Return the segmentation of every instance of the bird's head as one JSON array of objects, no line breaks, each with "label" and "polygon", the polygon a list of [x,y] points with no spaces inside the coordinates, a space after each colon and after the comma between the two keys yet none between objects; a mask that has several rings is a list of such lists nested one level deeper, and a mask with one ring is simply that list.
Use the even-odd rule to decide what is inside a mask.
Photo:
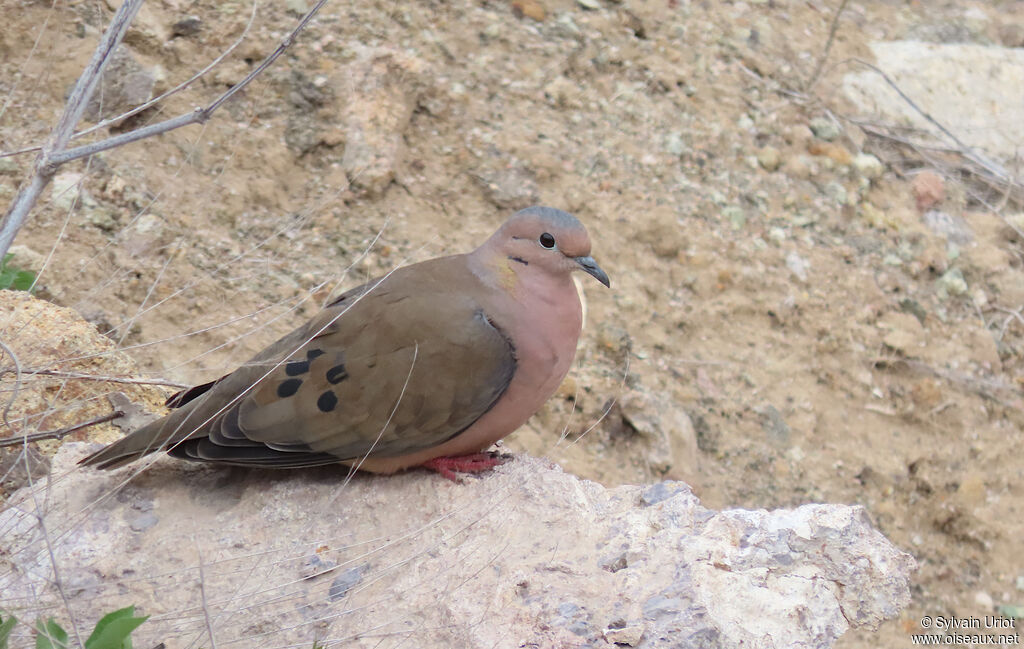
[{"label": "bird's head", "polygon": [[568,278],[573,271],[581,270],[590,275],[606,286],[611,286],[607,275],[590,255],[591,247],[590,239],[586,229],[581,222],[569,213],[550,207],[535,206],[521,210],[510,217],[481,248],[502,257],[513,271],[518,273],[528,268],[532,271],[540,271],[551,276]]}]

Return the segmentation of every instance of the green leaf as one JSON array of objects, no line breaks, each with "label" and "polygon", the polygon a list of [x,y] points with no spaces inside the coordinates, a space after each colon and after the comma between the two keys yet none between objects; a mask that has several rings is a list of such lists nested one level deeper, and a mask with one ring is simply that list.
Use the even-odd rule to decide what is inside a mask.
[{"label": "green leaf", "polygon": [[0,649],[8,649],[8,639],[18,621],[13,615],[4,620],[0,621]]},{"label": "green leaf", "polygon": [[41,619],[37,620],[36,625],[37,634],[36,641],[36,649],[67,649],[68,633],[51,617],[45,622]]},{"label": "green leaf", "polygon": [[32,288],[37,274],[31,271],[20,270],[16,272],[13,282],[13,287],[17,290],[28,291]]},{"label": "green leaf", "polygon": [[147,617],[134,617],[134,606],[131,606],[109,613],[99,621],[85,644],[86,649],[132,649],[130,634],[139,626],[149,618]]}]

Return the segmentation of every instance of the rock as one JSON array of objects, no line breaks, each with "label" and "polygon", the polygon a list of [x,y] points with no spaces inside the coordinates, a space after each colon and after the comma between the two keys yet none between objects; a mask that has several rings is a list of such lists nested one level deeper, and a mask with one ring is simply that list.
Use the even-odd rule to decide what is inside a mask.
[{"label": "rock", "polygon": [[994,608],[994,601],[990,594],[983,591],[977,591],[974,596],[974,602],[985,611],[990,613]]},{"label": "rock", "polygon": [[421,90],[421,82],[426,66],[422,60],[394,49],[383,47],[365,51],[343,71],[340,85],[346,90],[339,94],[349,100],[342,113],[345,135],[345,145],[341,165],[353,186],[372,196],[379,195],[392,181],[404,153],[403,134],[408,125]]},{"label": "rock", "polygon": [[957,296],[965,294],[968,289],[968,285],[960,269],[956,268],[949,268],[937,281],[937,290],[940,298],[944,299],[949,296]]},{"label": "rock", "polygon": [[800,281],[806,282],[808,278],[808,271],[810,267],[810,262],[805,258],[794,251],[787,253],[785,260],[786,266]]},{"label": "rock", "polygon": [[83,114],[84,119],[95,122],[114,117],[148,101],[152,98],[156,80],[152,70],[143,67],[136,59],[130,48],[124,44],[115,50],[100,79],[89,101]]},{"label": "rock", "polygon": [[518,18],[527,17],[542,23],[546,16],[546,11],[543,5],[536,0],[513,0],[512,5],[513,12]]},{"label": "rock", "polygon": [[639,644],[643,636],[643,626],[639,625],[634,626],[614,627],[606,628],[602,633],[603,637],[608,643],[621,646],[635,647]]},{"label": "rock", "polygon": [[852,163],[854,167],[861,176],[870,179],[876,179],[882,176],[885,168],[881,161],[874,155],[861,153],[854,157]]},{"label": "rock", "polygon": [[757,160],[761,167],[768,171],[774,171],[779,168],[781,161],[781,154],[777,148],[770,146],[765,146],[758,151]]},{"label": "rock", "polygon": [[24,245],[18,244],[10,246],[8,252],[11,256],[8,265],[13,268],[32,271],[37,273],[42,269],[46,259],[44,255]]},{"label": "rock", "polygon": [[[1015,135],[1024,121],[1024,104],[1019,100],[1024,94],[1024,49],[970,44],[949,44],[939,45],[911,40],[870,43],[873,58],[881,69],[914,101],[917,107],[955,134],[962,142],[986,155],[1009,164],[1024,157],[1024,143]],[[948,138],[911,106],[875,71],[863,69],[844,76],[843,89],[862,113],[874,119],[906,125],[923,130],[944,145],[953,145]]]},{"label": "rock", "polygon": [[475,177],[483,189],[486,196],[490,202],[500,209],[512,211],[522,209],[538,202],[540,192],[535,175],[530,169],[515,165],[491,172],[485,172]]},{"label": "rock", "polygon": [[696,432],[688,415],[681,409],[673,408],[666,397],[633,390],[620,399],[622,422],[645,440],[648,448],[647,457],[648,465],[656,472],[664,475],[671,470],[674,475],[692,479],[697,476],[699,460]]},{"label": "rock", "polygon": [[832,120],[825,117],[819,117],[811,120],[809,126],[814,136],[822,140],[830,142],[839,138],[842,132],[837,124]]},{"label": "rock", "polygon": [[924,329],[919,320],[912,314],[900,312],[888,312],[878,321],[878,326],[885,331],[882,341],[889,348],[912,357],[914,350],[919,350],[926,338]]},{"label": "rock", "polygon": [[945,237],[947,241],[961,246],[972,242],[975,237],[972,230],[963,217],[938,210],[929,210],[923,214],[923,220],[926,226],[935,233]]},{"label": "rock", "polygon": [[769,404],[756,410],[762,417],[762,427],[767,435],[770,442],[775,446],[784,448],[789,446],[789,442],[791,430],[779,411],[773,405]]},{"label": "rock", "polygon": [[[520,455],[493,471],[459,485],[419,470],[392,476],[358,475],[348,482],[343,468],[294,472],[244,472],[159,458],[146,470],[133,467],[110,473],[82,469],[74,464],[94,446],[70,442],[54,457],[53,481],[38,485],[40,499],[26,489],[14,494],[0,518],[0,553],[5,563],[4,601],[28,601],[34,609],[63,605],[51,575],[57,567],[69,605],[82,620],[96,620],[111,609],[111,601],[133,603],[138,613],[153,616],[132,635],[135,645],[182,649],[215,634],[217,645],[310,646],[315,642],[359,648],[380,646],[381,634],[397,634],[408,646],[484,648],[606,646],[608,635],[652,649],[686,646],[827,648],[851,627],[874,628],[910,603],[909,579],[916,563],[873,529],[862,506],[810,504],[784,511],[709,510],[681,482],[644,501],[648,487],[627,486],[611,489],[565,474],[545,461]],[[131,498],[101,497],[125,489],[151,492],[155,524],[135,532],[129,522],[140,518]],[[338,565],[321,576],[305,577],[312,552]],[[196,613],[200,579],[207,613]],[[46,551],[40,519],[48,532],[53,553]]]},{"label": "rock", "polygon": [[188,37],[196,35],[201,31],[202,23],[201,18],[193,14],[177,20],[171,27],[172,38],[179,37]]},{"label": "rock", "polygon": [[[128,355],[117,350],[117,345],[99,333],[95,327],[70,308],[56,306],[22,291],[0,291],[0,333],[7,332],[3,339],[18,358],[23,368],[56,368],[69,373],[117,377],[137,375],[137,367]],[[120,393],[128,394],[134,403],[145,403],[154,411],[161,407],[166,395],[156,387],[90,380],[77,380],[27,374],[23,378],[19,393],[6,414],[10,422],[20,422],[28,416],[32,424],[27,426],[19,425],[19,432],[26,434],[62,428],[110,413],[114,409],[108,399]],[[74,439],[93,439],[108,442],[122,436],[114,425],[108,423],[90,427],[75,435]],[[11,394],[15,378],[12,372],[1,372],[7,365],[6,356],[0,355],[0,394]],[[58,442],[49,441],[35,445],[44,455],[53,455]]]},{"label": "rock", "polygon": [[942,177],[931,171],[926,170],[916,175],[913,180],[911,186],[917,207],[922,211],[928,210],[943,201],[945,197],[945,186]]},{"label": "rock", "polygon": [[289,13],[296,16],[302,16],[309,10],[309,6],[305,0],[286,0],[285,5],[286,8]]},{"label": "rock", "polygon": [[849,150],[840,144],[832,142],[826,142],[814,141],[808,147],[808,152],[812,155],[827,158],[836,164],[842,166],[849,166],[853,161],[853,157]]},{"label": "rock", "polygon": [[589,10],[594,11],[598,10],[602,8],[602,6],[598,0],[577,0],[577,4],[583,8]]},{"label": "rock", "polygon": [[5,497],[32,482],[42,480],[48,475],[50,468],[50,463],[48,458],[40,453],[34,446],[15,446],[0,448],[0,497]]}]

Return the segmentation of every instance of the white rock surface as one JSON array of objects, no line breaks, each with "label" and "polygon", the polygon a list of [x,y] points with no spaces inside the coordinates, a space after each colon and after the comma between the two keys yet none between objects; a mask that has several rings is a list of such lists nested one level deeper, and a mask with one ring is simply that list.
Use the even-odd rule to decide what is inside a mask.
[{"label": "white rock surface", "polygon": [[[862,507],[809,504],[792,510],[714,512],[703,507],[683,482],[608,489],[563,473],[541,460],[520,455],[488,475],[456,484],[417,470],[393,477],[357,476],[347,483],[340,468],[300,473],[270,473],[190,465],[159,457],[144,472],[133,466],[111,474],[76,468],[89,445],[66,444],[54,459],[54,479],[16,493],[0,516],[0,606],[26,621],[44,613],[88,629],[104,613],[131,604],[152,617],[135,632],[135,646],[309,648],[313,646],[450,648],[579,647],[723,647],[828,647],[851,626],[873,627],[909,603],[908,579],[915,562],[872,528]],[[51,549],[70,614],[55,586]],[[12,647],[32,646],[27,634],[14,637]]]},{"label": "white rock surface", "polygon": [[[954,133],[965,143],[1006,163],[1024,155],[1024,132],[1020,127],[1024,120],[1024,49],[968,44],[937,44],[913,41],[873,42],[871,48],[878,66],[922,109]],[[938,133],[937,129],[912,108],[876,72],[853,66],[853,72],[844,78],[844,90],[864,114]],[[951,144],[946,137],[936,137],[945,144]]]}]

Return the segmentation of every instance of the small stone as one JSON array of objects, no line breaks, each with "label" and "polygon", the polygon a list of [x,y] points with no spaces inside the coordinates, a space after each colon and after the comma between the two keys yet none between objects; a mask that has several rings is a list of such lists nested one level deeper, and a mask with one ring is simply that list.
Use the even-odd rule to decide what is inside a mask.
[{"label": "small stone", "polygon": [[757,160],[761,167],[768,171],[774,171],[779,168],[781,161],[781,154],[777,148],[770,146],[765,146],[758,151]]},{"label": "small stone", "polygon": [[615,354],[626,354],[632,347],[632,342],[631,338],[626,330],[611,323],[602,323],[598,331],[597,341],[600,348]]},{"label": "small stone", "polygon": [[115,50],[91,96],[83,114],[83,118],[92,122],[114,117],[152,99],[156,79],[152,70],[144,67],[137,61],[131,49],[123,44]]},{"label": "small stone", "polygon": [[195,15],[189,15],[179,20],[172,25],[172,38],[177,37],[188,37],[196,35],[200,32],[202,23],[200,18]]},{"label": "small stone", "polygon": [[814,141],[808,147],[808,152],[812,155],[824,158],[837,165],[844,166],[852,165],[853,157],[847,148],[838,143]]},{"label": "small stone", "polygon": [[539,187],[534,174],[531,170],[518,166],[511,166],[486,175],[477,176],[477,180],[481,184],[488,199],[497,207],[504,210],[516,210],[524,208],[539,202]]},{"label": "small stone", "polygon": [[924,337],[924,329],[916,317],[910,314],[901,312],[891,312],[884,315],[878,322],[879,327],[888,331],[883,338],[882,342],[891,349],[906,354],[919,346]]},{"label": "small stone", "polygon": [[994,608],[994,602],[991,595],[983,591],[978,591],[974,597],[974,601],[978,606],[987,611]]},{"label": "small stone", "polygon": [[1015,585],[1018,591],[1024,591],[1024,574],[1016,576]]},{"label": "small stone", "polygon": [[526,17],[542,23],[546,16],[546,11],[543,5],[535,0],[514,0],[512,3],[512,8],[514,15],[518,18]]},{"label": "small stone", "polygon": [[926,378],[917,382],[912,386],[910,391],[911,399],[917,408],[930,410],[938,405],[942,401],[942,396],[941,384],[936,380],[932,378]]},{"label": "small stone", "polygon": [[965,294],[968,290],[968,285],[960,269],[954,267],[946,271],[937,281],[937,288],[939,297],[944,299],[949,296],[957,296]]},{"label": "small stone", "polygon": [[800,155],[791,158],[786,161],[783,170],[790,177],[798,179],[808,179],[812,174],[811,164],[806,156]]},{"label": "small stone", "polygon": [[786,255],[785,262],[788,269],[801,281],[807,281],[810,264],[806,259],[794,251],[792,251]]},{"label": "small stone", "polygon": [[884,172],[884,166],[880,160],[874,155],[862,153],[854,157],[852,163],[854,167],[861,176],[870,179],[876,179],[882,176]]},{"label": "small stone", "polygon": [[639,644],[643,635],[644,629],[642,625],[633,625],[624,627],[614,628],[610,627],[603,630],[602,634],[607,642],[616,645],[633,647]]},{"label": "small stone", "polygon": [[308,6],[305,0],[285,0],[285,6],[288,12],[294,15],[303,15],[308,12]]},{"label": "small stone", "polygon": [[825,194],[837,204],[841,206],[849,204],[849,193],[843,185],[837,181],[832,180],[824,188]]},{"label": "small stone", "polygon": [[343,572],[335,578],[330,587],[328,593],[328,598],[332,601],[336,601],[346,596],[350,590],[362,580],[362,576],[367,566],[361,565],[349,569]]},{"label": "small stone", "polygon": [[824,117],[821,117],[810,120],[809,126],[816,138],[827,141],[832,141],[838,138],[841,134],[841,130],[833,120]]},{"label": "small stone", "polygon": [[13,160],[9,158],[0,158],[0,175],[15,175],[20,174],[21,171],[19,165]]},{"label": "small stone", "polygon": [[666,139],[664,148],[669,153],[676,156],[681,155],[687,151],[689,147],[687,145],[682,133],[677,131],[674,131],[669,133]]},{"label": "small stone", "polygon": [[64,172],[56,175],[53,179],[51,185],[51,200],[54,206],[61,210],[68,210],[79,203],[79,199],[83,198],[84,191],[81,186],[83,178],[82,174],[71,172]]},{"label": "small stone", "polygon": [[774,445],[782,447],[788,446],[791,433],[791,429],[785,421],[781,414],[774,406],[769,404],[758,410],[762,417],[762,427],[766,433],[769,439]]},{"label": "small stone", "polygon": [[24,245],[18,244],[10,246],[8,252],[11,256],[8,267],[37,272],[41,270],[45,261],[46,256]]},{"label": "small stone", "polygon": [[577,0],[577,3],[583,8],[589,10],[598,10],[602,8],[602,6],[598,0]]},{"label": "small stone", "polygon": [[308,557],[306,561],[300,569],[300,575],[302,579],[309,579],[323,574],[336,568],[338,564],[332,560],[323,558],[318,554],[314,553]]},{"label": "small stone", "polygon": [[729,221],[733,229],[736,230],[743,228],[746,223],[747,217],[742,207],[731,205],[722,209],[722,216]]},{"label": "small stone", "polygon": [[934,232],[946,238],[948,242],[961,246],[972,242],[975,237],[970,227],[962,217],[937,210],[930,210],[924,213],[923,220],[926,226]]},{"label": "small stone", "polygon": [[945,197],[945,191],[944,182],[941,176],[931,171],[923,171],[915,176],[911,185],[916,204],[919,210],[923,211],[928,210],[943,201]]},{"label": "small stone", "polygon": [[136,532],[141,532],[155,525],[158,521],[158,517],[150,512],[147,512],[135,518],[130,524],[131,529]]}]

